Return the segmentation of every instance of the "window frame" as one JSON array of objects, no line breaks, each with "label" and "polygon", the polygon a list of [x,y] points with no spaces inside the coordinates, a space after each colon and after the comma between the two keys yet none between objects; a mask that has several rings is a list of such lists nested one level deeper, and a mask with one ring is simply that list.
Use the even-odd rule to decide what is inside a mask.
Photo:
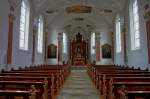
[{"label": "window frame", "polygon": [[95,32],[91,34],[91,55],[94,54],[96,54],[96,48],[95,50],[96,46],[96,33]]},{"label": "window frame", "polygon": [[37,35],[38,33],[37,38],[37,52],[39,53],[43,53],[43,43],[44,29],[44,24],[42,15],[40,15],[38,19],[38,24],[37,28],[38,26],[37,31]]},{"label": "window frame", "polygon": [[67,54],[67,49],[68,51],[67,46],[67,37],[66,33],[63,33],[63,54]]},{"label": "window frame", "polygon": [[121,45],[122,41],[121,43],[122,39],[121,36],[122,38],[121,33],[121,19],[119,15],[117,14],[116,18],[116,22],[115,26],[116,30],[116,51],[117,53],[121,53],[122,49],[122,45],[121,47],[122,43]]},{"label": "window frame", "polygon": [[[141,49],[140,34],[140,24],[139,13],[139,9],[138,0],[132,0],[132,2],[130,2],[130,29],[131,43],[131,50],[137,50]],[[138,27],[136,30],[136,25]],[[136,5],[135,7],[135,3],[136,1]]]},{"label": "window frame", "polygon": [[30,22],[29,24],[30,20],[30,8],[29,1],[27,0],[22,0],[21,4],[20,17],[20,23],[19,32],[20,30],[19,35],[19,49],[21,50],[25,50],[26,52],[29,48],[29,43],[28,45],[29,41],[29,26]]}]

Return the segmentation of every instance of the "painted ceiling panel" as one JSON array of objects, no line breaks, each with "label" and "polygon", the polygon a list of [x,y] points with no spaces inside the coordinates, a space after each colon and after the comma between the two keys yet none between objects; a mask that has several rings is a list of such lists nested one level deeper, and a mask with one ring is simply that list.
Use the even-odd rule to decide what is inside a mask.
[{"label": "painted ceiling panel", "polygon": [[[72,19],[73,19],[77,16],[81,16],[81,18],[84,17],[82,18],[88,19],[93,21],[93,23],[98,22],[100,22],[96,20],[102,20],[107,24],[111,26],[113,25],[113,21],[115,14],[123,10],[126,2],[126,0],[33,0],[37,15],[39,14],[37,13],[44,13],[44,16],[45,14],[47,24],[50,24],[54,22],[55,19],[57,21],[56,17],[57,18],[63,17],[65,21]],[[78,15],[73,14],[75,13],[68,14],[65,9],[68,7],[76,6],[78,5],[83,6],[87,6],[91,7],[92,11],[91,9],[92,12],[89,14],[78,13]]]}]

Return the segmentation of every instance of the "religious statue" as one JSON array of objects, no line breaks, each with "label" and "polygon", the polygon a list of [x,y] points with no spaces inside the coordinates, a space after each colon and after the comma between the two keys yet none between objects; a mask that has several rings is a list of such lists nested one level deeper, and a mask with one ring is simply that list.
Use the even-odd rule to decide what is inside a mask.
[{"label": "religious statue", "polygon": [[76,36],[76,41],[78,42],[82,42],[82,36],[79,32]]},{"label": "religious statue", "polygon": [[79,57],[82,57],[82,51],[81,46],[77,46],[77,50],[76,51],[77,55],[75,56]]}]

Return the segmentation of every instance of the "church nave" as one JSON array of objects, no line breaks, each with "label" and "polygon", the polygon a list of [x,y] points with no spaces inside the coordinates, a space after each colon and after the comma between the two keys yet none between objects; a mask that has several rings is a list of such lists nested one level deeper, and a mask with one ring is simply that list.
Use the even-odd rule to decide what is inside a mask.
[{"label": "church nave", "polygon": [[0,0],[0,99],[75,99],[140,99],[150,99],[150,43],[150,0]]}]

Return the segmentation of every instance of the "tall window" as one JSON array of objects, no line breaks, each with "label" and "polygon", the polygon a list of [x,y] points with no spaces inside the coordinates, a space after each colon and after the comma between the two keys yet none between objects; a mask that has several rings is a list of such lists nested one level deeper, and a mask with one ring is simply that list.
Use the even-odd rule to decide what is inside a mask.
[{"label": "tall window", "polygon": [[28,0],[22,0],[21,7],[20,23],[20,31],[19,44],[19,48],[23,50],[28,50],[28,42],[29,28],[29,17],[30,11],[29,4]]},{"label": "tall window", "polygon": [[116,23],[116,52],[119,52],[117,53],[121,52],[121,27],[120,29],[121,25],[120,22],[120,18],[121,17],[117,16]]},{"label": "tall window", "polygon": [[131,49],[133,50],[140,49],[140,36],[139,21],[139,15],[138,8],[138,4],[137,0],[133,0],[132,4],[132,8],[130,9],[132,9],[131,13],[132,11],[131,16]]},{"label": "tall window", "polygon": [[63,33],[63,53],[66,54],[67,52],[67,38],[66,33]]},{"label": "tall window", "polygon": [[95,45],[96,47],[95,42],[95,33],[92,33],[91,38],[91,54],[95,54]]},{"label": "tall window", "polygon": [[40,54],[41,53],[43,52],[43,19],[41,15],[38,20],[38,39],[37,50]]}]

